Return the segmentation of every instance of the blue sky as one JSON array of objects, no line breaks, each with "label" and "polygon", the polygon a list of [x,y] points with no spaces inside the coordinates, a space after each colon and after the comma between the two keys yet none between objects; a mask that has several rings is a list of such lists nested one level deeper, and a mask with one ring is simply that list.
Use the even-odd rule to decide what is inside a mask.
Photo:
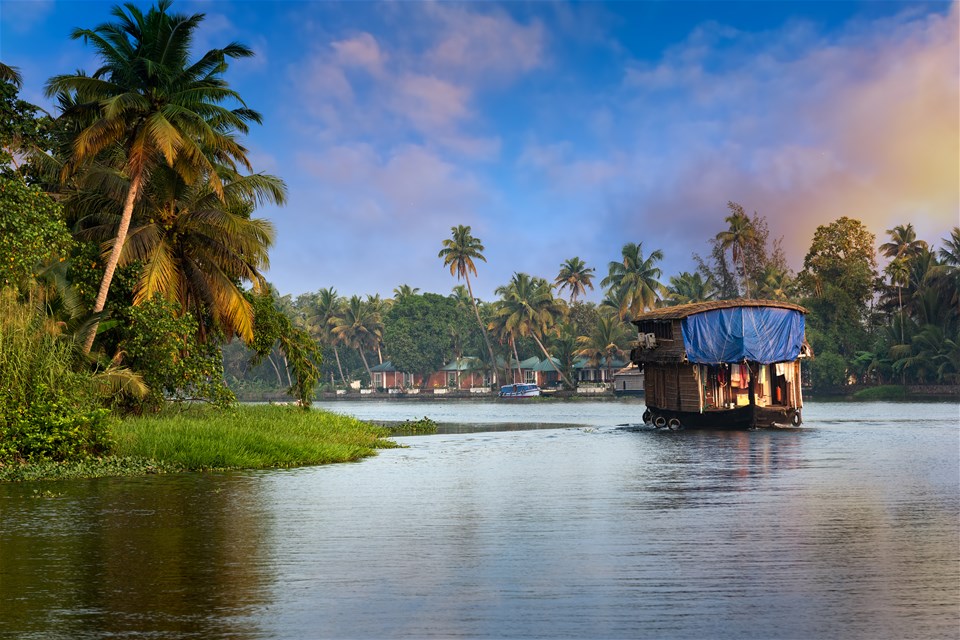
[{"label": "blue sky", "polygon": [[[295,295],[332,285],[339,293],[388,296],[401,283],[446,295],[456,283],[436,256],[452,225],[468,224],[487,247],[473,289],[485,301],[518,270],[553,280],[562,261],[577,255],[598,272],[597,285],[625,242],[642,242],[645,252],[663,250],[663,279],[694,267],[692,253],[708,254],[708,240],[723,228],[729,199],[766,217],[773,238],[782,237],[789,263],[799,270],[816,228],[844,216],[859,218],[884,242],[886,229],[911,221],[922,238],[937,244],[960,220],[960,24],[956,2],[320,2],[174,1],[174,12],[207,14],[197,39],[197,53],[238,40],[256,50],[256,58],[233,62],[226,78],[265,119],[246,139],[255,170],[280,176],[290,188],[287,206],[260,210],[278,229],[268,277],[281,292]],[[70,30],[108,22],[111,2],[0,1],[0,61],[21,68],[25,99],[46,106],[42,86],[51,75],[98,67],[91,48],[69,38]]]}]

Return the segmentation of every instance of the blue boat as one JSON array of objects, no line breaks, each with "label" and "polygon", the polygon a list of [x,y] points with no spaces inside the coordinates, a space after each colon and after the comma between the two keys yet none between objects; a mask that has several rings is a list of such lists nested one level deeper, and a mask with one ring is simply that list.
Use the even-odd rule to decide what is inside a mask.
[{"label": "blue boat", "polygon": [[536,384],[526,383],[513,384],[505,385],[500,388],[499,397],[504,398],[523,398],[540,396],[541,392],[540,388]]}]

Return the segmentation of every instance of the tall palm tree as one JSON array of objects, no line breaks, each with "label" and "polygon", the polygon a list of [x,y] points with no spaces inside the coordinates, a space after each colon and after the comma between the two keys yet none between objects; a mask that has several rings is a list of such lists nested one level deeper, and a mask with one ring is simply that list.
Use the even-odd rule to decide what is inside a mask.
[{"label": "tall palm tree", "polygon": [[[207,335],[206,318],[211,318],[215,327],[221,329],[226,336],[239,335],[248,345],[253,338],[253,309],[240,287],[242,282],[250,282],[256,292],[263,286],[263,272],[269,265],[268,250],[274,239],[273,225],[267,220],[250,217],[257,202],[284,203],[286,186],[278,178],[260,174],[223,179],[223,195],[217,195],[206,182],[185,183],[174,170],[159,166],[153,173],[135,209],[129,232],[117,266],[140,261],[142,268],[134,292],[134,304],[139,304],[159,293],[169,300],[177,301],[184,312],[191,311],[201,324],[201,340]],[[121,204],[106,197],[84,199],[75,209],[87,214],[81,221],[80,236],[102,241],[108,252],[112,251]]]},{"label": "tall palm tree", "polygon": [[501,346],[505,346],[507,354],[506,361],[506,371],[507,377],[504,379],[512,383],[522,382],[517,379],[518,367],[520,360],[516,344],[516,336],[514,330],[507,322],[508,317],[494,314],[487,327]]},{"label": "tall palm tree", "polygon": [[466,282],[471,302],[487,348],[493,373],[493,385],[497,385],[496,361],[490,340],[483,322],[480,316],[476,300],[473,294],[469,274],[477,275],[474,260],[487,261],[483,255],[484,247],[480,240],[472,236],[470,226],[459,225],[451,228],[452,237],[443,241],[443,249],[439,252],[438,257],[443,258],[444,266],[449,266],[451,275],[456,275],[457,279],[464,278]]},{"label": "tall palm tree", "polygon": [[740,206],[732,202],[727,205],[733,213],[725,218],[729,228],[720,232],[715,237],[720,243],[722,252],[730,249],[734,264],[740,261],[742,277],[745,293],[745,297],[750,298],[749,277],[746,265],[746,252],[757,240],[756,230],[752,222]]},{"label": "tall palm tree", "polygon": [[22,87],[22,76],[18,67],[10,66],[0,62],[0,81],[7,82],[18,88]]},{"label": "tall palm tree", "polygon": [[[93,310],[94,314],[102,313],[141,190],[155,167],[164,163],[175,170],[187,184],[206,179],[216,195],[223,197],[223,187],[217,171],[217,164],[234,168],[239,164],[250,170],[246,149],[235,140],[235,132],[247,133],[249,121],[261,122],[260,114],[247,108],[238,94],[221,77],[228,68],[227,59],[253,56],[251,49],[233,42],[224,48],[211,50],[192,63],[188,58],[194,34],[205,15],[169,14],[170,0],[161,0],[145,14],[131,3],[110,11],[118,22],[104,23],[93,29],[75,29],[70,36],[92,44],[104,64],[90,76],[82,74],[54,76],[45,86],[48,98],[63,93],[77,95],[76,108],[63,113],[63,118],[83,120],[85,125],[74,140],[71,159],[64,168],[63,178],[109,149],[118,148],[123,151],[122,172],[128,183],[116,239],[107,261]],[[95,325],[85,340],[84,351],[90,352],[96,333]],[[234,100],[241,107],[231,110],[222,104]]]},{"label": "tall palm tree", "polygon": [[911,263],[923,250],[927,249],[927,242],[917,239],[912,223],[904,225],[898,225],[886,231],[891,240],[879,246],[880,253],[892,260],[886,270],[891,279],[891,283],[897,287],[899,308],[901,323],[901,345],[903,341],[903,315],[902,288],[909,283],[909,275]]},{"label": "tall palm tree", "polygon": [[381,330],[378,320],[374,316],[369,304],[356,295],[353,295],[342,308],[341,313],[333,318],[333,333],[341,342],[357,350],[372,384],[373,377],[365,355],[365,351],[374,349],[382,337]]},{"label": "tall palm tree", "polygon": [[901,256],[893,259],[887,266],[885,270],[890,279],[892,284],[897,287],[900,322],[900,343],[904,344],[905,339],[903,325],[903,310],[902,287],[909,284],[910,271],[906,257]]},{"label": "tall palm tree", "polygon": [[608,263],[608,276],[602,280],[601,284],[605,289],[618,291],[631,316],[636,318],[643,310],[653,308],[659,299],[663,287],[658,280],[661,276],[661,269],[655,265],[664,258],[661,250],[652,251],[645,259],[643,255],[642,243],[627,243],[621,248],[622,260]]},{"label": "tall palm tree", "polygon": [[612,361],[624,354],[624,347],[632,336],[616,314],[605,314],[600,316],[597,323],[588,335],[578,336],[576,356],[587,358],[588,363],[597,368],[605,363],[607,370],[607,381],[612,381]]},{"label": "tall palm tree", "polygon": [[782,268],[772,264],[768,264],[764,268],[759,281],[758,295],[763,299],[780,300],[788,300],[792,295],[794,288],[794,281],[787,269]]},{"label": "tall palm tree", "polygon": [[717,292],[712,276],[704,280],[700,273],[683,272],[677,276],[671,276],[669,286],[667,287],[665,301],[670,306],[699,302],[716,299]]},{"label": "tall palm tree", "polygon": [[334,320],[342,313],[343,301],[334,288],[320,288],[314,298],[312,312],[308,317],[308,322],[315,336],[321,343],[331,346],[334,353],[335,359],[342,383],[346,386],[347,382],[344,375],[341,362],[339,357],[338,342],[333,332]]},{"label": "tall palm tree", "polygon": [[586,266],[585,262],[578,257],[574,257],[568,259],[561,264],[560,269],[554,283],[558,288],[558,293],[568,288],[571,303],[575,302],[578,297],[584,295],[586,288],[593,290],[593,279],[595,270]]},{"label": "tall palm tree", "polygon": [[474,302],[466,286],[462,285],[457,285],[452,288],[451,294],[448,296],[454,300],[459,308],[472,308]]},{"label": "tall palm tree", "polygon": [[891,240],[879,246],[879,251],[885,256],[892,259],[896,259],[905,257],[909,259],[915,256],[923,249],[929,248],[927,244],[924,240],[918,240],[912,222],[905,225],[898,225],[893,228],[886,231]]},{"label": "tall palm tree", "polygon": [[395,301],[399,301],[412,296],[416,295],[421,289],[405,284],[401,284],[393,290]]},{"label": "tall palm tree", "polygon": [[954,311],[954,316],[960,316],[960,227],[953,227],[949,237],[942,239],[943,245],[939,250],[939,255],[941,263],[944,267],[945,278],[943,280],[944,287],[948,290],[950,303]]},{"label": "tall palm tree", "polygon": [[517,336],[531,337],[568,387],[574,386],[558,367],[542,342],[542,338],[549,333],[556,333],[557,321],[561,315],[561,309],[554,298],[550,284],[543,278],[532,277],[524,273],[515,273],[509,284],[496,288],[496,293],[501,296],[498,306],[497,315],[505,318],[505,326]]},{"label": "tall palm tree", "polygon": [[630,310],[631,297],[627,291],[617,288],[608,289],[604,298],[599,305],[599,311],[607,310],[617,314],[621,321],[629,321],[632,316]]},{"label": "tall palm tree", "polygon": [[939,256],[942,263],[951,267],[960,267],[960,227],[953,227],[949,237],[942,239],[944,246],[939,249]]},{"label": "tall palm tree", "polygon": [[371,320],[369,325],[375,337],[375,346],[378,356],[379,364],[383,364],[382,347],[383,321],[383,317],[388,310],[393,301],[389,300],[383,300],[379,294],[367,295],[366,303]]}]

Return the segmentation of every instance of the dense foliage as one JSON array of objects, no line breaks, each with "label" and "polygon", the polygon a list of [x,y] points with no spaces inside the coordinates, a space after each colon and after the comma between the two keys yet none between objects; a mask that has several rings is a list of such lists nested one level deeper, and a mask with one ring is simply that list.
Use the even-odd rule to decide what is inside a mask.
[{"label": "dense foliage", "polygon": [[428,375],[448,362],[452,354],[464,355],[460,337],[468,334],[473,324],[466,310],[458,306],[455,300],[435,294],[428,293],[421,295],[408,295],[395,302],[384,316],[384,346],[392,363],[398,370]]},{"label": "dense foliage", "polygon": [[35,277],[42,267],[69,254],[73,242],[59,205],[47,194],[37,187],[27,185],[21,177],[10,177],[0,176],[0,286],[19,286]]},{"label": "dense foliage", "polygon": [[57,326],[49,323],[46,315],[30,305],[19,301],[10,289],[0,292],[0,464],[41,460],[59,461],[89,457],[102,454],[110,449],[109,411],[101,406],[98,382],[91,373],[78,368],[76,345],[70,337],[60,334]]}]

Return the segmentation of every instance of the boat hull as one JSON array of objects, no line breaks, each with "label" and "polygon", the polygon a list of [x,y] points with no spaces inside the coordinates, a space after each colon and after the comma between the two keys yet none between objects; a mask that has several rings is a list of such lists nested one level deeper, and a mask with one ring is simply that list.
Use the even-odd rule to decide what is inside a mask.
[{"label": "boat hull", "polygon": [[732,429],[767,428],[771,427],[798,426],[802,423],[800,410],[795,408],[775,406],[762,407],[749,405],[730,409],[719,409],[700,412],[689,412],[664,409],[648,405],[644,421],[659,427],[670,428]]},{"label": "boat hull", "polygon": [[540,396],[541,391],[538,386],[531,384],[515,384],[502,387],[499,393],[499,398],[514,399],[527,398]]}]

